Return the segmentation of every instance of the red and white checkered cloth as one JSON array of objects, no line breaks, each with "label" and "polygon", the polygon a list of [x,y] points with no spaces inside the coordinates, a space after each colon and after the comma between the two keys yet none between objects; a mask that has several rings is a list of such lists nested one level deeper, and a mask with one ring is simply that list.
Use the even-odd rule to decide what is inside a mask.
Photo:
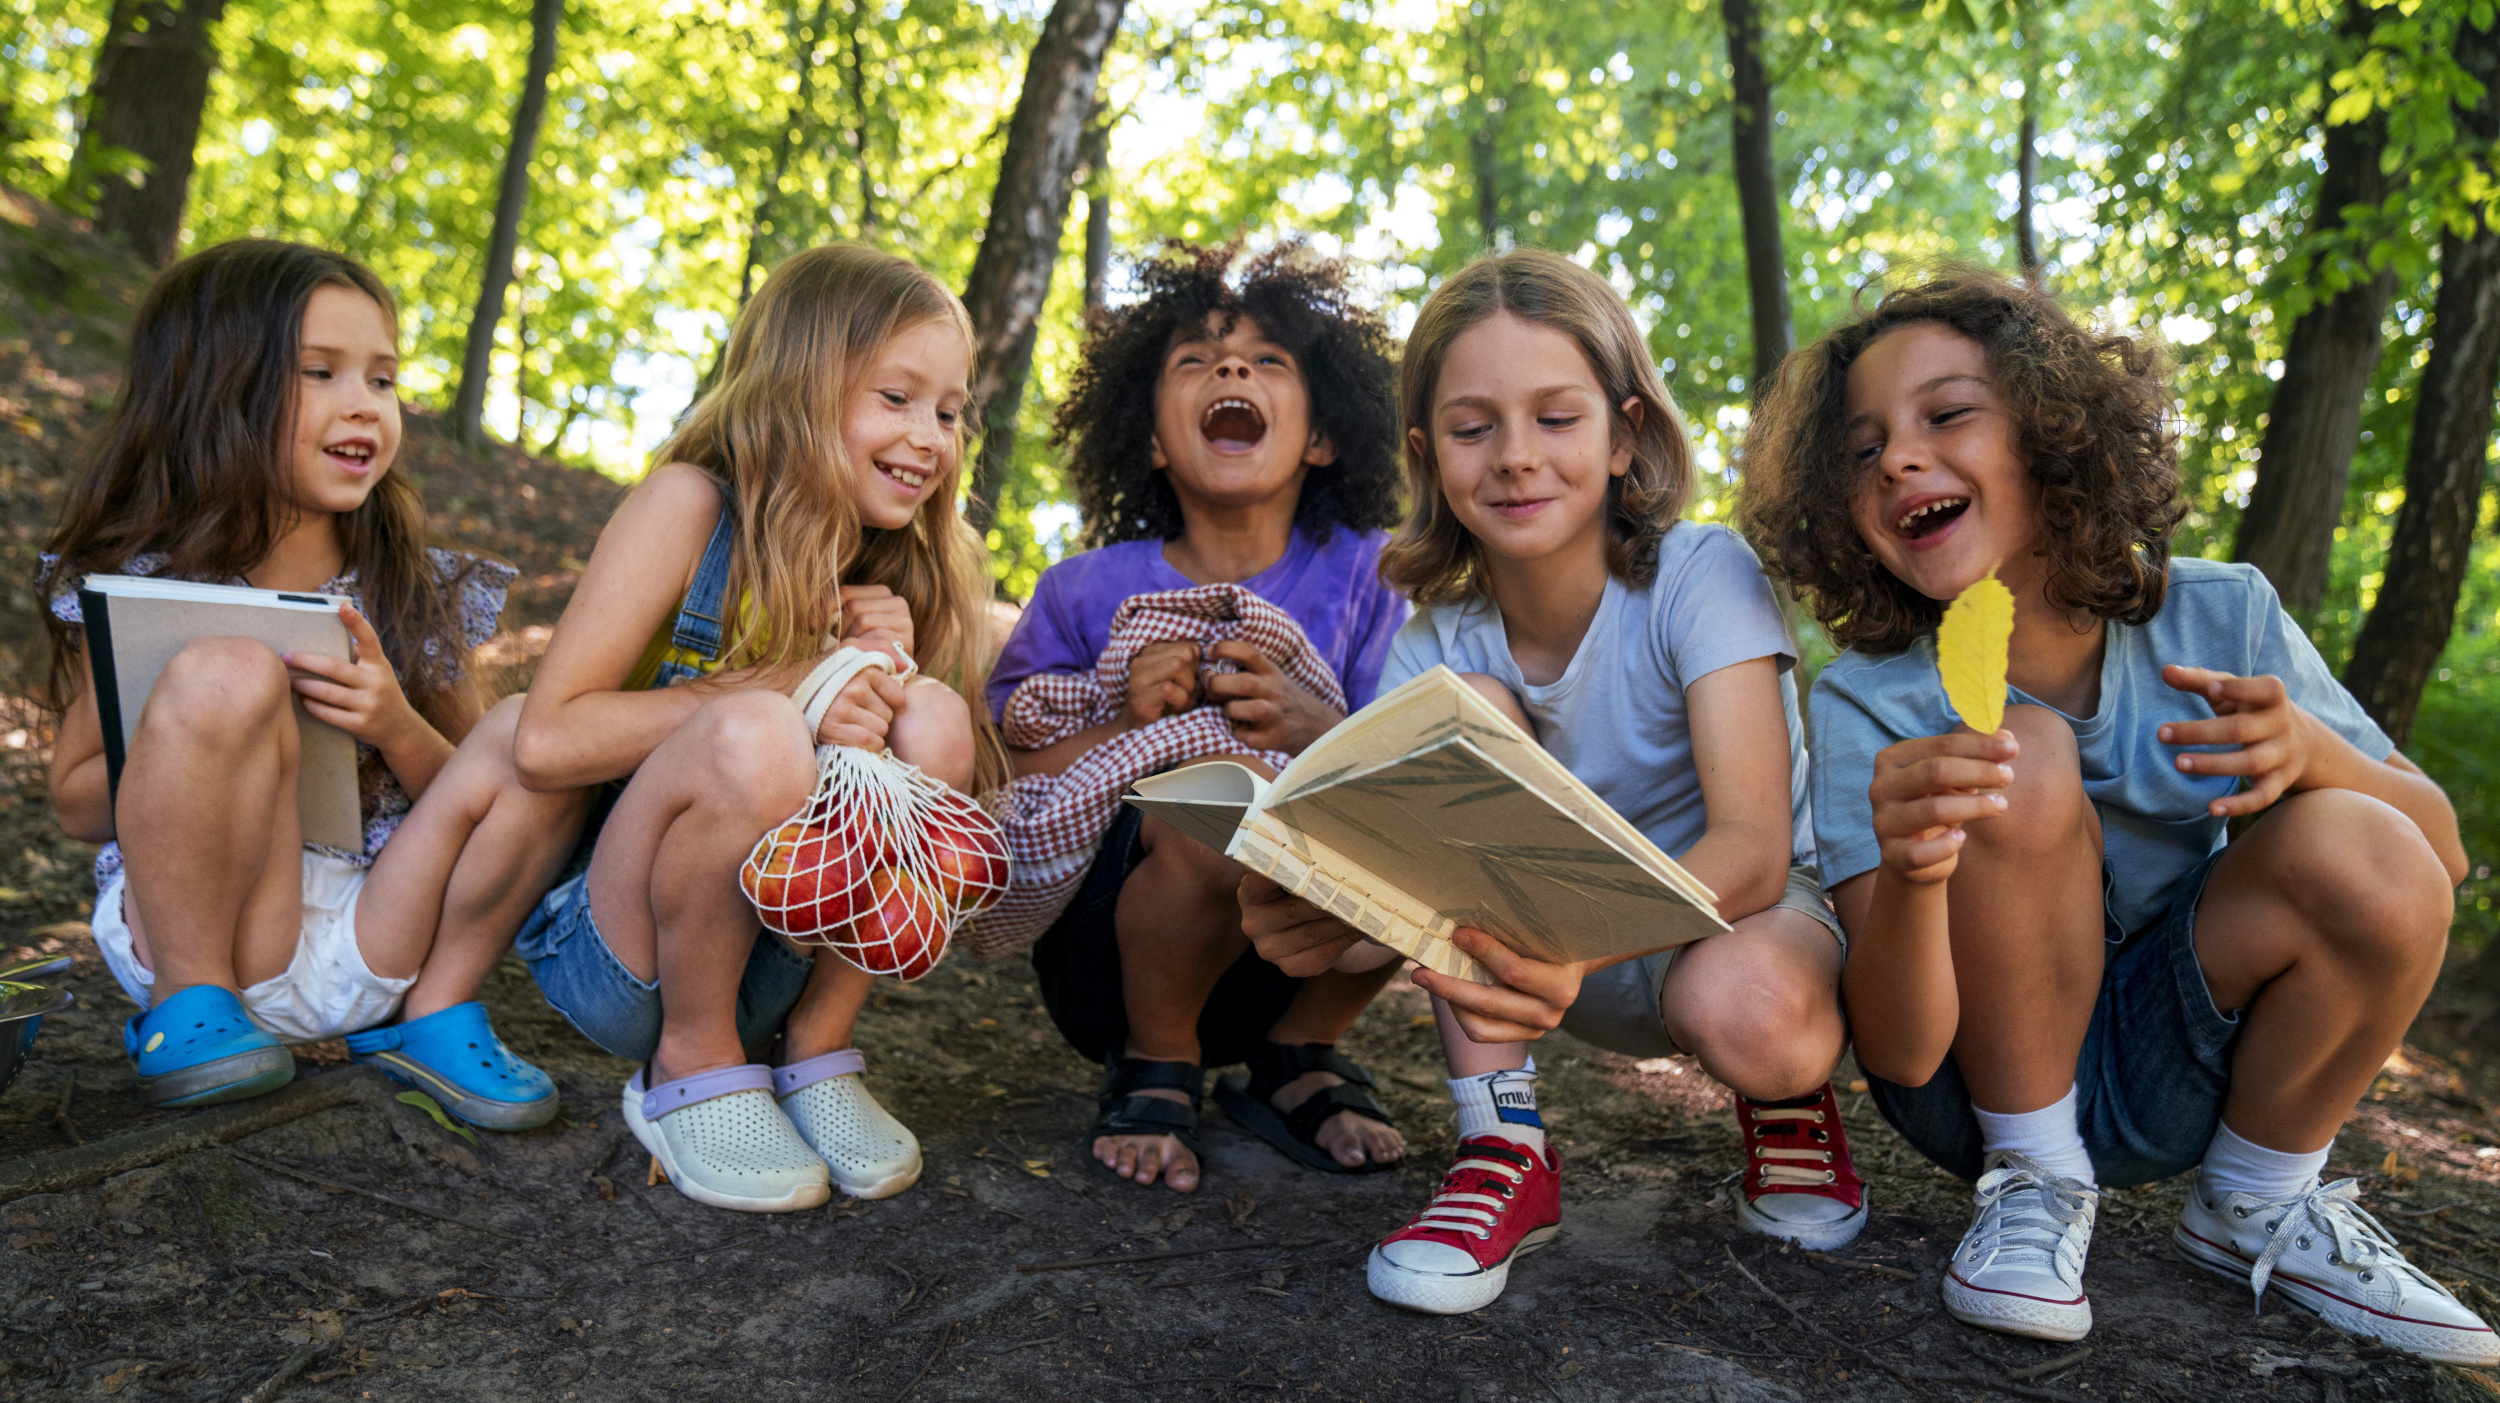
[{"label": "red and white checkered cloth", "polygon": [[[974,957],[993,960],[1026,948],[1056,921],[1084,879],[1123,796],[1137,779],[1210,755],[1254,754],[1280,771],[1291,757],[1278,752],[1248,750],[1219,706],[1209,703],[1099,743],[1059,775],[1019,777],[1006,791],[1001,816],[1012,862],[1009,893],[965,932]],[[1346,709],[1343,687],[1296,622],[1285,611],[1238,585],[1222,584],[1136,595],[1119,605],[1109,631],[1109,642],[1091,673],[1038,673],[1019,684],[1006,704],[1001,728],[1009,746],[1035,750],[1118,717],[1126,702],[1130,663],[1143,648],[1162,641],[1193,640],[1206,649],[1235,638],[1250,642],[1308,690],[1341,711]],[[1200,676],[1238,671],[1228,660],[1203,662]]]}]

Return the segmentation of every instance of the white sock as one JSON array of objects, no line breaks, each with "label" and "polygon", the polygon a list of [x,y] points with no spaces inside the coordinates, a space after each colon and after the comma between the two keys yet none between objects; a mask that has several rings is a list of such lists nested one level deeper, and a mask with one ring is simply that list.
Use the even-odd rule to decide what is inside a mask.
[{"label": "white sock", "polygon": [[1533,1149],[1543,1150],[1547,1139],[1536,1101],[1537,1074],[1532,1056],[1524,1068],[1504,1070],[1447,1081],[1459,1113],[1459,1137],[1463,1139],[1488,1135],[1504,1137]]},{"label": "white sock", "polygon": [[2278,1203],[2294,1198],[2319,1176],[2328,1161],[2331,1146],[2311,1152],[2284,1152],[2256,1145],[2224,1125],[2219,1125],[2202,1161],[2201,1176],[2209,1192],[2217,1196],[2231,1192],[2249,1194],[2266,1203]]},{"label": "white sock", "polygon": [[2076,1119],[2077,1093],[2073,1087],[2055,1103],[2032,1112],[2001,1114],[1973,1108],[1981,1130],[1983,1152],[2009,1151],[2023,1156],[2050,1173],[2095,1185],[2097,1180]]}]

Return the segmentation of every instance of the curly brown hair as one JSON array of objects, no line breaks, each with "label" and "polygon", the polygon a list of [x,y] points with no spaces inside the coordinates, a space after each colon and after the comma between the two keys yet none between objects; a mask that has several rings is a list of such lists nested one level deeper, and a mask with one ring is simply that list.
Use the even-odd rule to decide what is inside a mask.
[{"label": "curly brown hair", "polygon": [[[1633,587],[1647,587],[1655,578],[1658,545],[1680,516],[1693,483],[1687,428],[1623,299],[1603,277],[1556,253],[1526,247],[1480,258],[1446,280],[1424,304],[1404,350],[1400,388],[1405,423],[1428,440],[1442,366],[1453,343],[1468,330],[1501,313],[1562,333],[1577,343],[1601,389],[1615,439],[1631,448],[1630,468],[1607,483],[1606,560],[1609,572]],[[1481,544],[1448,507],[1430,451],[1409,441],[1405,464],[1417,508],[1381,557],[1382,578],[1422,606],[1457,602],[1482,593]],[[1636,399],[1644,411],[1636,425],[1621,406]]]},{"label": "curly brown hair", "polygon": [[1940,324],[1981,346],[1997,393],[2016,426],[2017,445],[2038,491],[2049,602],[2064,609],[2140,625],[2159,613],[2165,596],[2170,533],[2184,513],[2165,357],[2155,344],[2081,326],[2049,292],[1980,268],[1953,264],[1914,285],[1893,289],[1787,360],[1753,415],[1742,457],[1741,517],[1766,566],[1798,589],[1835,645],[1872,654],[1896,653],[1939,624],[1945,604],[1916,592],[1884,568],[1859,536],[1851,508],[1869,469],[1852,461],[1846,441],[1845,392],[1850,368],[1870,344],[1890,331],[1914,324]]},{"label": "curly brown hair", "polygon": [[1202,328],[1211,316],[1248,319],[1296,359],[1309,396],[1312,424],[1336,446],[1335,461],[1306,478],[1296,508],[1296,525],[1325,540],[1336,525],[1364,531],[1394,526],[1401,517],[1393,340],[1381,315],[1356,304],[1347,263],[1316,256],[1298,239],[1244,260],[1241,242],[1199,247],[1172,239],[1135,269],[1142,299],[1094,314],[1072,386],[1054,421],[1052,442],[1069,450],[1066,468],[1081,513],[1083,545],[1092,548],[1130,540],[1171,540],[1185,529],[1178,498],[1150,457],[1162,363],[1177,334]]}]

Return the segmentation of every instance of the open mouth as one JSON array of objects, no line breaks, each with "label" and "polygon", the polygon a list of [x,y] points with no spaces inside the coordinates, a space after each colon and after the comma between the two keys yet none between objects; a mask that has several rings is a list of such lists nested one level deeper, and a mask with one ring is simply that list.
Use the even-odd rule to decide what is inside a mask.
[{"label": "open mouth", "polygon": [[1959,518],[1969,507],[1970,499],[1966,497],[1948,497],[1929,501],[1901,515],[1895,522],[1896,533],[1908,539],[1916,540],[1937,532]]},{"label": "open mouth", "polygon": [[353,440],[324,446],[323,452],[344,466],[355,471],[370,468],[375,456],[375,446],[368,441]]},{"label": "open mouth", "polygon": [[878,461],[875,465],[880,472],[909,491],[917,492],[926,485],[932,475],[931,471],[897,464]]},{"label": "open mouth", "polygon": [[1218,452],[1246,452],[1262,440],[1267,430],[1267,422],[1258,408],[1244,399],[1227,397],[1210,406],[1201,419],[1201,433]]}]

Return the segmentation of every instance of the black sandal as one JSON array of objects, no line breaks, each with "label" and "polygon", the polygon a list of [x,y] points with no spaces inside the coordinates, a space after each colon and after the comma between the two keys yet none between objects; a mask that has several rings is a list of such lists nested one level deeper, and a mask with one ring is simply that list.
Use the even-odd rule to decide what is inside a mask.
[{"label": "black sandal", "polygon": [[[1316,1132],[1327,1119],[1341,1112],[1351,1112],[1393,1127],[1394,1121],[1372,1093],[1377,1085],[1371,1074],[1326,1044],[1282,1044],[1265,1040],[1248,1060],[1249,1074],[1221,1077],[1215,1090],[1215,1099],[1231,1118],[1298,1163],[1311,1168],[1342,1174],[1359,1174],[1394,1169],[1394,1162],[1371,1161],[1349,1168],[1316,1143]],[[1280,1112],[1269,1101],[1276,1091],[1297,1078],[1319,1070],[1342,1077],[1342,1083],[1316,1091],[1288,1112]]]},{"label": "black sandal", "polygon": [[[1122,1183],[1133,1183],[1094,1155],[1093,1142],[1107,1136],[1171,1136],[1203,1164],[1204,1158],[1198,1134],[1198,1116],[1204,1089],[1204,1070],[1200,1065],[1171,1061],[1153,1061],[1131,1058],[1116,1049],[1105,1054],[1106,1071],[1098,1098],[1099,1112],[1086,1144],[1086,1159],[1099,1174]],[[1149,1090],[1180,1090],[1189,1098],[1186,1104],[1159,1097],[1136,1094]]]}]

